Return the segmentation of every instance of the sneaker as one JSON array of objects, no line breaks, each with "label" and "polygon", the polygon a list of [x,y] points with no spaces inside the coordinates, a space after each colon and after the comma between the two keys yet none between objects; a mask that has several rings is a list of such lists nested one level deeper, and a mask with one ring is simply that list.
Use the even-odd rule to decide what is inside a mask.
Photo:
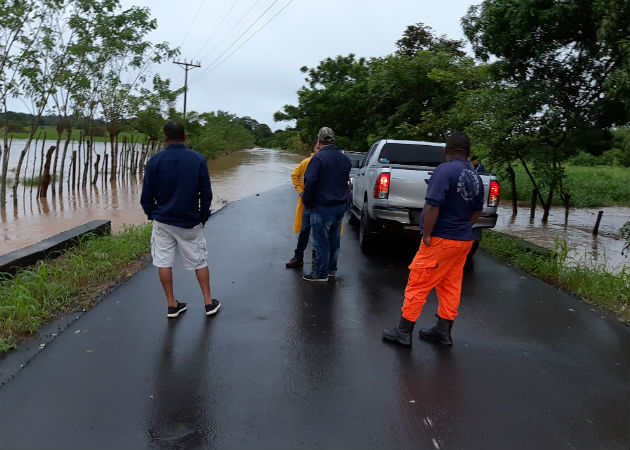
[{"label": "sneaker", "polygon": [[221,303],[216,299],[212,299],[212,303],[210,304],[206,304],[205,306],[206,316],[214,315],[219,309],[221,305]]},{"label": "sneaker", "polygon": [[334,272],[330,272],[328,275],[329,278],[334,278],[336,277],[336,273]]},{"label": "sneaker", "polygon": [[328,277],[318,277],[317,275],[311,274],[307,274],[303,276],[303,279],[307,281],[328,281]]},{"label": "sneaker", "polygon": [[177,306],[173,307],[168,306],[168,312],[167,317],[170,318],[174,318],[178,317],[180,313],[184,312],[187,308],[186,303],[182,303],[178,301]]},{"label": "sneaker", "polygon": [[303,266],[303,259],[301,259],[291,258],[289,262],[286,263],[286,267],[289,268],[298,268]]}]

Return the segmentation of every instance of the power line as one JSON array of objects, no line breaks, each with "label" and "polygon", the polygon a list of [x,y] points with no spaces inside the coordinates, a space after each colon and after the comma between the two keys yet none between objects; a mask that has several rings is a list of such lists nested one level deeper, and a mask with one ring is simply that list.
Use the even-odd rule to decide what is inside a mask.
[{"label": "power line", "polygon": [[[224,51],[211,62],[208,64],[209,68],[199,74],[199,76],[192,82],[195,82],[207,73],[208,69],[209,69],[231,48],[263,17],[273,6],[279,0],[274,0],[255,20],[255,21],[250,24]],[[281,12],[287,5],[278,12]],[[246,43],[252,37],[247,40]],[[274,15],[272,19],[276,16]]]},{"label": "power line", "polygon": [[251,11],[260,1],[261,0],[257,0],[245,13],[229,31],[224,35],[222,39],[217,42],[206,54],[203,59],[208,55],[224,41],[236,27],[241,24],[244,19],[248,16]]},{"label": "power line", "polygon": [[[212,72],[230,57],[250,40],[285,9],[295,0],[291,0],[283,7],[273,16],[240,45],[233,51],[223,59],[217,63],[213,66],[211,65],[200,74],[196,79],[191,82],[191,84],[199,80],[203,76],[208,74]],[[214,62],[210,64],[214,64]]]},{"label": "power line", "polygon": [[180,44],[179,45],[180,48],[186,40],[189,34],[191,29],[197,18],[205,0],[201,0],[198,8],[194,16],[192,21],[188,24],[188,27],[186,32]]},{"label": "power line", "polygon": [[[216,62],[220,58],[233,46],[240,40],[242,36],[246,34],[269,10],[276,4],[278,0],[274,0],[254,21],[218,56],[211,62],[209,63],[209,67]],[[209,54],[206,54],[203,59]]]},{"label": "power line", "polygon": [[[191,29],[197,18],[205,0],[201,0],[193,19],[188,26],[188,27],[184,36],[178,47],[182,46],[186,40],[189,34]],[[170,66],[169,71],[168,69],[167,79],[171,78],[173,66]]]},{"label": "power line", "polygon": [[[210,41],[214,35],[219,29],[223,24],[225,20],[229,15],[235,6],[237,4],[238,0],[234,0],[231,7],[223,17],[219,24],[210,35],[207,40],[206,40],[195,54],[195,56],[199,54],[202,50]],[[205,58],[200,58],[203,59]]]}]

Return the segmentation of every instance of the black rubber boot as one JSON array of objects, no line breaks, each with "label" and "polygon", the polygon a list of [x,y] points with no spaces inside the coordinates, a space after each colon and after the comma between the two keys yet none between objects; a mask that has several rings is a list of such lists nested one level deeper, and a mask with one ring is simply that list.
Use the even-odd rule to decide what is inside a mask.
[{"label": "black rubber boot", "polygon": [[443,345],[450,346],[453,344],[451,336],[451,329],[453,324],[453,320],[444,319],[436,315],[438,320],[435,326],[429,329],[420,329],[419,333],[419,337],[430,341],[437,342]]},{"label": "black rubber boot", "polygon": [[383,329],[382,333],[383,339],[388,341],[397,343],[401,345],[410,347],[412,344],[412,334],[415,323],[410,321],[406,319],[401,316],[398,328],[393,328]]}]

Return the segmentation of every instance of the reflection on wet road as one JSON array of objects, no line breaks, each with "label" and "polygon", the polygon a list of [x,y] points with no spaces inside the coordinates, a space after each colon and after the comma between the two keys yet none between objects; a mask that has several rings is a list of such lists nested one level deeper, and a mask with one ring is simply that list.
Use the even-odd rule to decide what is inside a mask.
[{"label": "reflection on wet road", "polygon": [[[154,267],[146,267],[107,296],[14,374],[0,389],[0,450],[31,449],[371,449],[589,449],[628,450],[630,414],[628,374],[630,370],[630,328],[603,312],[480,251],[464,273],[461,304],[453,329],[454,346],[446,348],[420,340],[416,331],[411,349],[382,343],[381,329],[397,324],[413,249],[403,237],[381,242],[382,247],[364,253],[359,247],[357,227],[347,226],[342,239],[337,278],[325,283],[309,283],[301,277],[311,269],[310,257],[299,270],[284,267],[297,241],[291,229],[296,194],[288,184],[230,204],[211,218],[205,228],[213,292],[224,303],[219,314],[208,319],[194,274],[174,264],[175,296],[189,301],[187,313],[177,319],[167,320],[163,292]],[[415,329],[435,324],[436,295],[432,292]],[[10,367],[0,359],[0,375]]]}]

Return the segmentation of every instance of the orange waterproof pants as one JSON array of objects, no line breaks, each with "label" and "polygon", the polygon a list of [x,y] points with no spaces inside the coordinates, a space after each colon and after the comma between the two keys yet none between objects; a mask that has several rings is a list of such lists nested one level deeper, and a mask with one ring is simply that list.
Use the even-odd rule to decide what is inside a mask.
[{"label": "orange waterproof pants", "polygon": [[405,290],[405,296],[402,308],[402,316],[409,321],[416,322],[422,311],[428,294],[435,287],[439,302],[438,309],[438,316],[444,319],[453,320],[458,314],[457,310],[459,306],[464,265],[473,241],[461,241],[432,237],[429,248],[422,241],[418,251],[409,267],[410,273],[407,286]]}]

